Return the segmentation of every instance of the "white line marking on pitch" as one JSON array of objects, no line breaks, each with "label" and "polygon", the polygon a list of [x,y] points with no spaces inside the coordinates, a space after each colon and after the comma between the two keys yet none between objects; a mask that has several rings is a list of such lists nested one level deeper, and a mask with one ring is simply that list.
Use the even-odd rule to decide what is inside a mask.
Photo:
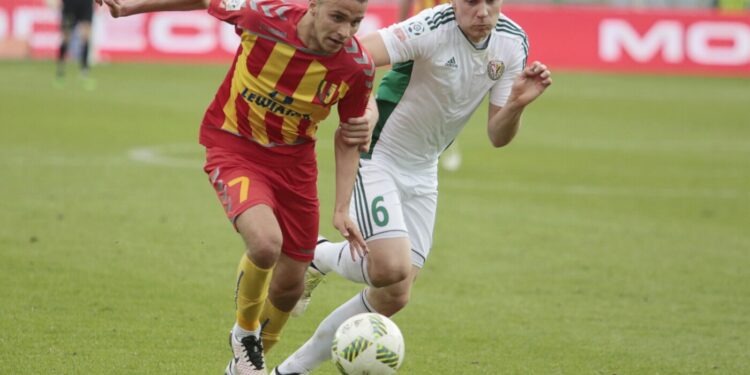
[{"label": "white line marking on pitch", "polygon": [[147,164],[171,167],[188,168],[194,169],[201,167],[203,161],[189,156],[175,156],[175,154],[192,154],[202,150],[202,146],[195,144],[167,144],[163,145],[136,148],[128,151],[128,157],[132,160]]}]

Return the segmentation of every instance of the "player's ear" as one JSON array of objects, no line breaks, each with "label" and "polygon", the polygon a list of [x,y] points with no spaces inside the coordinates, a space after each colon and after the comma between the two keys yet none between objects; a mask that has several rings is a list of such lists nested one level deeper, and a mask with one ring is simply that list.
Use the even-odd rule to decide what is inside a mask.
[{"label": "player's ear", "polygon": [[309,0],[308,7],[313,16],[314,15],[316,14],[316,10],[318,3],[318,1],[316,0]]}]

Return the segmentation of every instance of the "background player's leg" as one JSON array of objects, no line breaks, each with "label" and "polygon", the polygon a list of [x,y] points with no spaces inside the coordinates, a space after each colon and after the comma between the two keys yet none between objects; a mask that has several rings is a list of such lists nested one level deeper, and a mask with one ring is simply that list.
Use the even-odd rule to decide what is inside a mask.
[{"label": "background player's leg", "polygon": [[78,33],[80,40],[80,45],[81,45],[79,58],[81,71],[83,76],[88,76],[89,68],[89,46],[91,30],[91,21],[81,21],[78,28]]},{"label": "background player's leg", "polygon": [[61,22],[61,31],[62,37],[58,51],[56,69],[56,76],[59,81],[64,77],[65,71],[65,60],[71,36],[75,25],[71,16],[64,9],[63,12]]},{"label": "background player's leg", "polygon": [[90,67],[89,54],[89,49],[90,45],[92,24],[94,13],[93,2],[89,0],[82,2],[77,10],[78,12],[78,23],[79,21],[78,33],[80,44],[79,59],[80,63],[81,79],[84,89],[91,90],[95,89],[96,85],[96,81],[89,74]]}]

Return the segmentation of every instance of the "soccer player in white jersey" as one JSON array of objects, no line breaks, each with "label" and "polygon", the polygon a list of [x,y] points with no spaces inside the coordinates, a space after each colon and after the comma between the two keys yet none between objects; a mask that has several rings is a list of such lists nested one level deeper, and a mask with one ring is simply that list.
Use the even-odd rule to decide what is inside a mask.
[{"label": "soccer player in white jersey", "polygon": [[[407,304],[412,284],[428,257],[432,242],[437,202],[437,169],[439,155],[455,138],[489,92],[488,136],[493,147],[502,147],[513,139],[520,125],[521,116],[526,106],[540,96],[551,83],[551,73],[543,63],[535,62],[526,67],[528,48],[526,35],[518,25],[500,13],[502,0],[452,0],[451,4],[440,5],[423,11],[414,17],[364,37],[362,41],[370,52],[377,66],[393,64],[392,70],[384,77],[376,94],[380,118],[374,130],[369,153],[363,154],[354,190],[350,214],[356,219],[368,243],[369,254],[352,250],[346,242],[336,243],[320,240],[307,276],[306,297],[324,274],[335,272],[353,281],[367,284],[366,288],[339,307],[321,322],[314,335],[301,347],[274,370],[274,375],[307,374],[330,357],[330,348],[336,328],[346,319],[359,313],[375,311],[387,316],[395,314]],[[299,311],[305,308],[308,301],[303,298],[298,304]]]}]

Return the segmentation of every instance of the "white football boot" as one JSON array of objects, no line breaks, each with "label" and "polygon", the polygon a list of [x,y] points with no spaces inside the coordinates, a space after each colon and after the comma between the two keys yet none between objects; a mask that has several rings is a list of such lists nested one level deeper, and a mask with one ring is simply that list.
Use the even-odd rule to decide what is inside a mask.
[{"label": "white football boot", "polygon": [[230,342],[233,352],[233,357],[228,364],[225,370],[225,375],[268,375],[265,369],[262,343],[259,337],[252,335],[247,336],[241,339],[237,338],[234,333],[230,332]]}]

